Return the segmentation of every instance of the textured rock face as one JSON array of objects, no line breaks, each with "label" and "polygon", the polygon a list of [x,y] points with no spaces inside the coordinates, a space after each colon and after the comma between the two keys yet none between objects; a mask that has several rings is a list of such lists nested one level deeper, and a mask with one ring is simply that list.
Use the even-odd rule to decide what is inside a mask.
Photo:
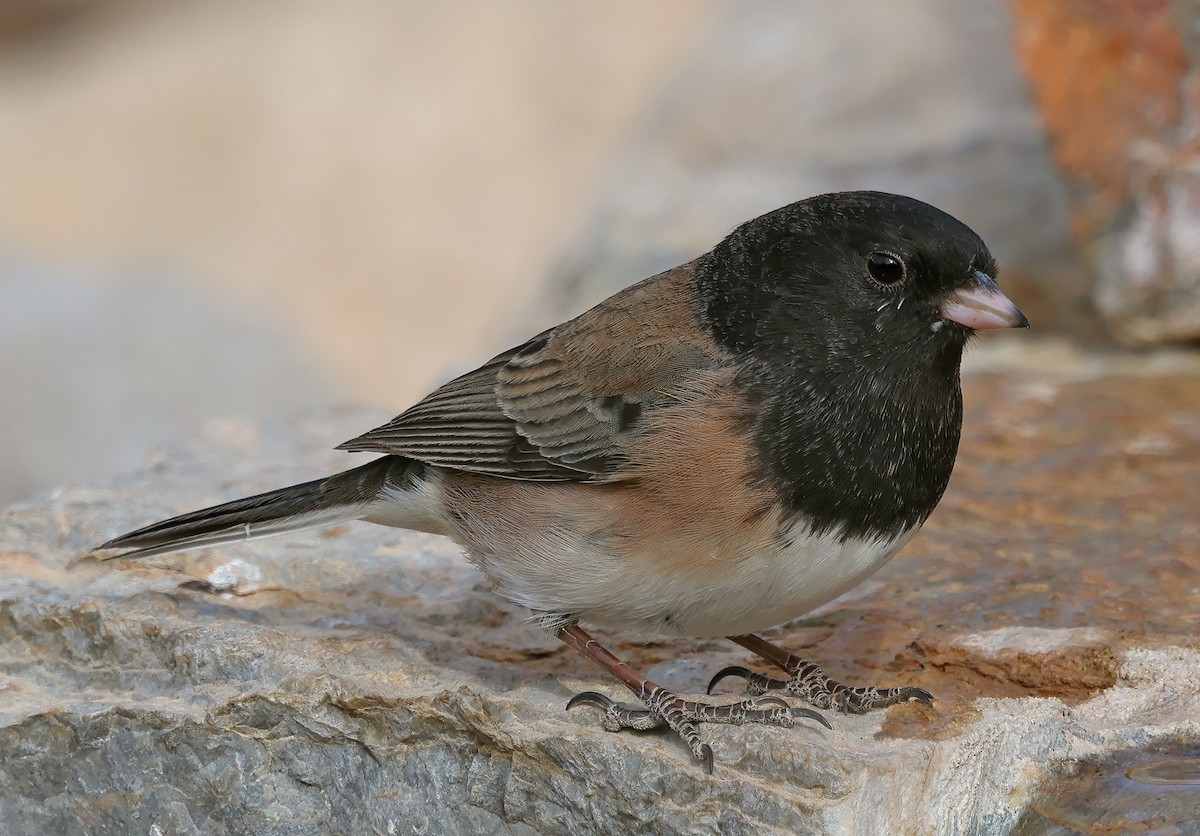
[{"label": "textured rock face", "polygon": [[1193,0],[1154,0],[1132,3],[1115,0],[1012,0],[1018,53],[1053,144],[1054,159],[1071,186],[1073,228],[1097,272],[1096,304],[1115,333],[1127,341],[1141,344],[1200,339],[1200,182],[1195,175],[1200,152],[1200,90],[1196,73],[1200,51],[1195,29],[1200,9]]},{"label": "textured rock face", "polygon": [[[829,715],[835,730],[708,727],[718,769],[707,777],[670,735],[603,733],[593,712],[562,710],[577,690],[620,688],[490,594],[448,541],[362,525],[136,562],[67,567],[72,556],[109,535],[172,512],[332,471],[348,461],[327,446],[387,416],[360,412],[329,413],[288,427],[214,424],[188,446],[166,449],[139,473],[100,485],[66,488],[0,515],[0,830],[6,833],[361,833],[776,832],[1003,833],[1095,819],[1118,796],[1103,791],[1110,764],[1169,763],[1200,747],[1200,662],[1195,603],[1200,581],[1200,373],[1192,364],[1094,374],[1106,364],[1055,359],[1063,374],[1032,373],[1019,356],[995,355],[967,380],[968,417],[962,455],[947,497],[922,534],[886,569],[838,601],[777,631],[774,638],[851,681],[919,684],[939,698],[933,708],[911,705],[868,716]],[[724,664],[756,664],[728,641],[658,641],[640,644],[612,636],[613,649],[663,683],[694,693]],[[1109,822],[1187,821],[1187,793],[1105,814]]]}]

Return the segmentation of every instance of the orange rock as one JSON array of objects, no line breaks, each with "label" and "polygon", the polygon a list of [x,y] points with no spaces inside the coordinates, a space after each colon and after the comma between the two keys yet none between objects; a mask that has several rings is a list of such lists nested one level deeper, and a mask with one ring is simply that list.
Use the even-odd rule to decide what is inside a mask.
[{"label": "orange rock", "polygon": [[1200,87],[1193,72],[1198,51],[1185,36],[1195,14],[1185,4],[1166,0],[1011,0],[1017,54],[1052,142],[1054,158],[1072,188],[1072,231],[1091,260],[1099,278],[1095,302],[1116,335],[1130,343],[1154,343],[1200,339],[1200,180],[1196,176],[1200,159]]},{"label": "orange rock", "polygon": [[1159,162],[1140,145],[1148,142],[1158,150],[1178,132],[1183,114],[1183,80],[1189,66],[1169,0],[1012,0],[1018,59],[1031,84],[1034,99],[1052,139],[1055,162],[1068,174],[1095,190],[1094,201],[1079,206],[1077,233],[1087,235],[1108,222],[1128,191],[1138,169]]}]

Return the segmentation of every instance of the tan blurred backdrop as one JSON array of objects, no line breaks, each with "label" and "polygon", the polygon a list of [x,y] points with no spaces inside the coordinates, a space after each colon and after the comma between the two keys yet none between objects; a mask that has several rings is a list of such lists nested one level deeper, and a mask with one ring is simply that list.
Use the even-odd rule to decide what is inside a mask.
[{"label": "tan blurred backdrop", "polygon": [[[112,359],[137,367],[88,370],[94,375],[145,377],[122,386],[127,402],[110,404],[104,380],[71,381],[73,358],[47,355],[89,351],[69,332],[56,341],[3,342],[2,370],[34,388],[5,394],[26,401],[6,407],[0,502],[111,465],[103,446],[135,448],[213,416],[302,409],[307,375],[316,407],[334,397],[403,407],[443,372],[500,348],[496,321],[531,292],[564,238],[579,228],[615,144],[713,13],[714,2],[494,2],[235,2],[83,4],[78,14],[11,29],[0,48],[0,241],[5,283],[45,284],[47,277],[26,278],[31,265],[67,273],[65,295],[97,293],[90,283],[193,284],[211,327],[260,320],[283,346],[257,345],[253,377],[272,378],[271,365],[291,380],[267,394],[187,365],[162,369],[151,343]],[[124,320],[77,323],[94,347],[115,329],[150,328],[145,318],[107,309],[97,296],[95,314]],[[242,332],[236,346],[196,346],[195,367],[210,362],[236,378],[240,345],[255,338]],[[161,378],[197,375],[196,388]],[[160,413],[150,427],[138,416],[150,408]],[[173,392],[175,408],[156,392],[160,384]],[[192,304],[181,300],[175,317],[184,320]]]},{"label": "tan blurred backdrop", "polygon": [[175,3],[64,1],[6,6],[0,34],[0,372],[7,381],[0,411],[0,504],[65,481],[137,465],[151,448],[214,416],[288,416],[339,401],[370,402],[399,411],[441,378],[481,360],[551,317],[576,311],[613,288],[706,248],[736,222],[818,190],[892,187],[939,203],[992,236],[1012,263],[1053,262],[1066,239],[1061,192],[1046,162],[1040,132],[1011,59],[1008,17],[999,2],[931,0],[910,4],[767,2],[743,5],[709,1],[462,0],[452,3],[249,0]]}]

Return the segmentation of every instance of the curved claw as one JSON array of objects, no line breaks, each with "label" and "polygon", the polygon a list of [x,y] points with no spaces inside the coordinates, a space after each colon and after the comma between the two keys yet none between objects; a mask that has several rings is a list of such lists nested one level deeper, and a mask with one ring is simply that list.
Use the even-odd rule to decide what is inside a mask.
[{"label": "curved claw", "polygon": [[934,698],[928,691],[920,688],[913,687],[909,689],[911,692],[907,701],[916,701],[929,706],[933,706]]},{"label": "curved claw", "polygon": [[794,717],[806,717],[815,721],[832,731],[833,728],[829,721],[822,715],[814,710],[800,707],[791,708]]},{"label": "curved claw", "polygon": [[580,705],[591,705],[599,708],[604,711],[608,711],[617,704],[608,697],[597,692],[588,691],[580,693],[571,698],[564,709],[568,711]]},{"label": "curved claw", "polygon": [[773,705],[782,708],[792,709],[792,706],[782,698],[773,696],[765,696],[754,699],[753,703],[756,707],[760,707],[768,705]]},{"label": "curved claw", "polygon": [[712,775],[714,767],[714,756],[711,747],[707,744],[703,744],[701,747],[701,758],[705,763],[708,775]]},{"label": "curved claw", "polygon": [[729,666],[716,673],[710,681],[706,693],[711,695],[716,684],[726,677],[733,676],[737,676],[748,680],[751,676],[753,672],[746,668],[741,666]]}]

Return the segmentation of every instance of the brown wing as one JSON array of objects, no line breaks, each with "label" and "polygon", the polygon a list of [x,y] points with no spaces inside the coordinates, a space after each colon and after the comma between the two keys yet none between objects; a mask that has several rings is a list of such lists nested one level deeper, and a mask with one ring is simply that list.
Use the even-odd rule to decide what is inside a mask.
[{"label": "brown wing", "polygon": [[442,467],[523,480],[609,481],[623,478],[623,447],[642,422],[644,412],[673,400],[697,372],[717,366],[717,351],[697,321],[690,288],[691,265],[685,265],[629,288],[581,316],[543,334],[443,386],[392,421],[342,445],[338,449],[398,454]]}]

